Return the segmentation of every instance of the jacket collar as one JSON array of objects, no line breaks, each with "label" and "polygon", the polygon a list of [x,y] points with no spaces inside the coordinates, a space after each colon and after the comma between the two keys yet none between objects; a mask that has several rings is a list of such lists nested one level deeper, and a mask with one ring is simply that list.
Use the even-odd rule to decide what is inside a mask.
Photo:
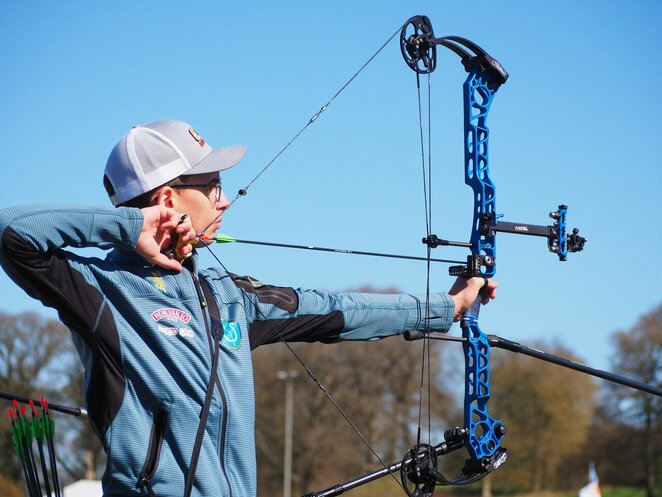
[{"label": "jacket collar", "polygon": [[[119,249],[115,248],[106,257],[106,261],[125,266],[144,267],[156,267],[156,265],[147,262],[144,258],[134,251]],[[184,264],[187,269],[192,270],[191,268],[196,268],[199,256],[196,250],[194,249],[192,257],[188,259],[193,259],[191,262]]]}]

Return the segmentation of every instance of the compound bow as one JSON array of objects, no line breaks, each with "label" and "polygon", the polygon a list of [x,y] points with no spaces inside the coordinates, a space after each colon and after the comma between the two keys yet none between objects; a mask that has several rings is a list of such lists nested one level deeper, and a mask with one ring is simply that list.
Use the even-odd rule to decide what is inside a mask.
[{"label": "compound bow", "polygon": [[[508,80],[508,74],[499,62],[470,40],[456,36],[435,37],[431,23],[426,16],[414,16],[389,38],[365,64],[350,79],[266,165],[237,195],[232,202],[247,194],[249,188],[358,75],[399,32],[401,53],[406,63],[416,74],[420,96],[420,75],[430,75],[437,66],[437,46],[446,47],[459,56],[468,76],[464,84],[464,151],[465,183],[473,189],[474,207],[470,242],[459,242],[442,239],[431,233],[428,217],[428,231],[423,239],[428,251],[428,273],[431,262],[459,262],[430,258],[431,249],[441,246],[457,246],[471,249],[465,263],[450,267],[449,272],[452,276],[490,278],[496,274],[496,232],[502,232],[545,237],[550,251],[557,254],[560,261],[565,261],[569,252],[581,251],[586,241],[575,228],[569,235],[566,231],[567,206],[563,205],[549,215],[554,222],[547,226],[501,221],[495,206],[495,187],[490,177],[488,155],[489,130],[486,124],[488,113],[496,92]],[[462,342],[465,358],[464,426],[444,431],[444,441],[436,445],[417,442],[398,463],[387,466],[292,348],[284,343],[382,464],[383,468],[321,491],[309,493],[304,497],[331,497],[385,476],[400,473],[399,483],[409,497],[431,497],[436,485],[462,485],[475,482],[497,469],[507,460],[508,452],[501,444],[506,432],[505,424],[489,414],[487,407],[490,396],[490,347],[497,347],[517,353],[521,353],[662,397],[662,389],[590,367],[509,341],[500,337],[483,333],[478,324],[481,301],[480,296],[461,319],[462,337],[451,337],[438,333],[411,331],[404,334],[406,340],[435,339]],[[438,457],[463,448],[467,450],[469,457],[459,475],[448,478],[437,467]],[[229,239],[222,236],[214,241],[224,243],[229,241],[375,256],[421,259],[417,257]],[[80,415],[80,410],[61,408],[63,412]],[[4,398],[30,400],[5,394]],[[199,236],[207,242],[211,241],[203,232]],[[223,268],[223,263],[211,252]]]},{"label": "compound bow", "polygon": [[[489,130],[486,123],[489,110],[496,92],[507,80],[508,74],[499,62],[470,40],[455,36],[435,37],[431,23],[426,16],[414,16],[403,25],[400,35],[400,45],[402,56],[409,67],[416,72],[420,97],[420,75],[430,74],[436,69],[438,45],[446,47],[459,56],[465,69],[469,74],[464,84],[464,141],[465,183],[473,189],[474,207],[470,242],[458,242],[441,239],[428,231],[422,242],[428,246],[428,259],[431,249],[440,246],[459,246],[469,248],[471,252],[465,264],[451,267],[448,272],[454,276],[491,278],[496,272],[496,232],[506,232],[547,237],[549,250],[557,254],[560,260],[566,260],[568,252],[582,251],[585,241],[576,228],[570,236],[566,232],[567,207],[563,205],[550,215],[555,220],[551,226],[500,222],[496,212],[495,187],[490,177],[488,154]],[[481,302],[480,296],[461,319],[462,337],[465,363],[464,427],[447,430],[444,435],[445,441],[435,446],[419,442],[409,450],[401,462],[343,484],[306,496],[329,497],[399,470],[403,488],[410,497],[431,496],[436,485],[462,485],[475,482],[501,466],[508,458],[508,451],[500,444],[507,430],[504,423],[490,415],[487,406],[490,395],[489,363],[490,357],[490,338],[477,325]],[[470,456],[459,475],[448,479],[437,467],[437,457],[464,447]],[[424,333],[408,332],[404,338],[411,340],[430,337],[429,330]]]},{"label": "compound bow", "polygon": [[[420,75],[430,75],[436,68],[437,46],[446,47],[459,56],[468,76],[464,84],[464,151],[465,183],[473,189],[474,205],[470,242],[460,242],[442,239],[431,233],[429,207],[426,197],[427,223],[428,231],[422,241],[427,246],[428,282],[430,262],[452,262],[430,257],[431,249],[441,246],[452,246],[470,248],[466,263],[450,267],[449,272],[452,276],[491,278],[496,272],[496,233],[501,232],[542,237],[547,239],[548,249],[565,262],[568,253],[581,251],[586,241],[575,227],[570,234],[566,230],[567,205],[560,205],[550,216],[554,222],[547,226],[501,221],[495,206],[495,187],[490,177],[488,155],[489,130],[486,124],[488,113],[496,92],[508,80],[508,74],[499,62],[470,40],[456,36],[435,37],[431,23],[426,16],[414,16],[407,21],[350,79],[266,165],[237,195],[232,202],[247,194],[249,188],[333,101],[399,32],[401,53],[406,63],[416,74],[419,91],[419,119],[420,115]],[[380,457],[292,348],[283,341],[308,373],[381,463],[383,468],[321,491],[308,493],[305,497],[331,497],[388,475],[393,476],[409,497],[431,497],[436,485],[463,485],[476,482],[501,466],[508,459],[508,451],[501,444],[506,432],[505,424],[489,414],[487,407],[490,396],[490,348],[496,347],[534,357],[662,397],[662,389],[617,375],[599,370],[493,335],[483,333],[478,324],[481,301],[480,296],[461,319],[462,337],[451,337],[428,330],[405,332],[406,340],[437,339],[462,342],[465,358],[464,426],[444,431],[444,441],[436,445],[420,443],[420,438],[399,463],[387,465]],[[437,467],[438,457],[463,448],[468,452],[469,457],[459,475],[448,478]],[[417,259],[414,257],[286,244],[238,240],[227,237],[207,238],[202,234],[203,240],[224,243],[229,241],[303,249]],[[399,472],[400,480],[394,476]]]}]

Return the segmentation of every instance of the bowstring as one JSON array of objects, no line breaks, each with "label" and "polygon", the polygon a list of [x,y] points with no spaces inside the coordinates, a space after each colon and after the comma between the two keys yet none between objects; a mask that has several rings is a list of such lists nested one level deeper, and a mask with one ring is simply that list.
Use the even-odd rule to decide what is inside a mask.
[{"label": "bowstring", "polygon": [[[431,440],[431,396],[430,392],[431,388],[431,362],[430,358],[431,350],[431,342],[429,341],[430,327],[430,302],[429,304],[430,288],[431,258],[432,247],[428,247],[427,255],[428,259],[427,263],[426,284],[426,297],[427,301],[426,310],[428,314],[426,317],[426,326],[428,346],[427,348],[428,354],[428,368],[427,366],[428,382],[428,445],[432,445]],[[431,128],[431,74],[427,73],[427,88],[428,92],[427,99],[427,105],[428,121],[427,125],[428,137],[428,189],[429,201],[428,222],[430,233],[432,230],[432,173]]]},{"label": "bowstring", "polygon": [[[423,119],[423,106],[420,81],[420,74],[416,73],[420,147],[426,231],[428,241],[432,233],[432,209],[431,124],[431,80],[430,73],[427,74],[427,158],[426,154],[426,148]],[[428,445],[431,445],[431,345],[429,340],[430,328],[430,288],[431,256],[432,248],[428,243],[426,253],[427,257],[426,266],[426,291],[424,337],[422,341],[422,355],[419,394],[419,407],[416,445],[421,443],[423,403],[424,396],[427,396],[427,407]],[[426,372],[428,390],[427,395],[424,394],[425,388]]]}]

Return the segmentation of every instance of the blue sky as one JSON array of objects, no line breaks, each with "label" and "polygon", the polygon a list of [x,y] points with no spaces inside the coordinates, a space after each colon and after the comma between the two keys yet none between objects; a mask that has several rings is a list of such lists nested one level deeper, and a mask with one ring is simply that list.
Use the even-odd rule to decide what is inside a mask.
[{"label": "blue sky", "polygon": [[[244,162],[223,176],[230,194],[246,184],[406,19],[418,13],[430,17],[437,35],[461,35],[479,44],[502,63],[511,76],[496,96],[489,116],[491,173],[497,192],[497,208],[504,220],[548,224],[547,213],[563,202],[570,205],[568,223],[590,238],[585,251],[560,264],[541,239],[501,235],[498,242],[499,299],[482,311],[482,330],[526,343],[562,343],[596,367],[608,367],[611,332],[628,327],[662,301],[656,259],[662,236],[656,222],[658,190],[662,180],[659,154],[660,76],[660,3],[652,1],[471,2],[304,1],[273,2],[118,2],[9,3],[0,15],[0,145],[3,155],[0,206],[46,201],[109,206],[100,181],[108,151],[132,125],[167,118],[189,121],[212,146],[246,142],[250,148]],[[222,231],[238,238],[424,255],[420,240],[425,231],[414,74],[403,63],[396,38],[227,214]],[[367,285],[423,292],[425,264],[225,244],[215,248],[230,270],[276,284],[337,290]],[[443,49],[432,81],[433,231],[442,237],[463,240],[470,236],[471,190],[463,183],[461,89],[465,74],[456,56]],[[55,315],[24,296],[3,273],[0,277],[1,309],[8,312],[34,310]],[[444,266],[434,267],[432,288],[444,291],[452,284]],[[439,248],[436,257],[464,258],[463,251]]]}]

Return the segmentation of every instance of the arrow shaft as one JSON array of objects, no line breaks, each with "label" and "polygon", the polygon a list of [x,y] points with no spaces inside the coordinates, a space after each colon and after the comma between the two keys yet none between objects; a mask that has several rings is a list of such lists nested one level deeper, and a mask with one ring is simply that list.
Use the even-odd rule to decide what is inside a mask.
[{"label": "arrow shaft", "polygon": [[[49,409],[55,411],[79,417],[87,417],[87,411],[82,408],[76,408],[54,404],[49,403],[48,405]],[[31,401],[37,406],[43,407],[40,401],[38,400],[5,392],[0,391],[0,398],[12,401],[15,400],[20,403],[27,404]]]},{"label": "arrow shaft", "polygon": [[[386,253],[365,251],[333,248],[312,246],[259,241],[236,239],[234,241],[237,243],[275,247],[317,251],[358,255],[401,259],[410,260],[428,261],[427,257],[414,256]],[[451,260],[447,259],[429,258],[430,262],[436,262],[456,264],[464,264],[466,261]]]}]

